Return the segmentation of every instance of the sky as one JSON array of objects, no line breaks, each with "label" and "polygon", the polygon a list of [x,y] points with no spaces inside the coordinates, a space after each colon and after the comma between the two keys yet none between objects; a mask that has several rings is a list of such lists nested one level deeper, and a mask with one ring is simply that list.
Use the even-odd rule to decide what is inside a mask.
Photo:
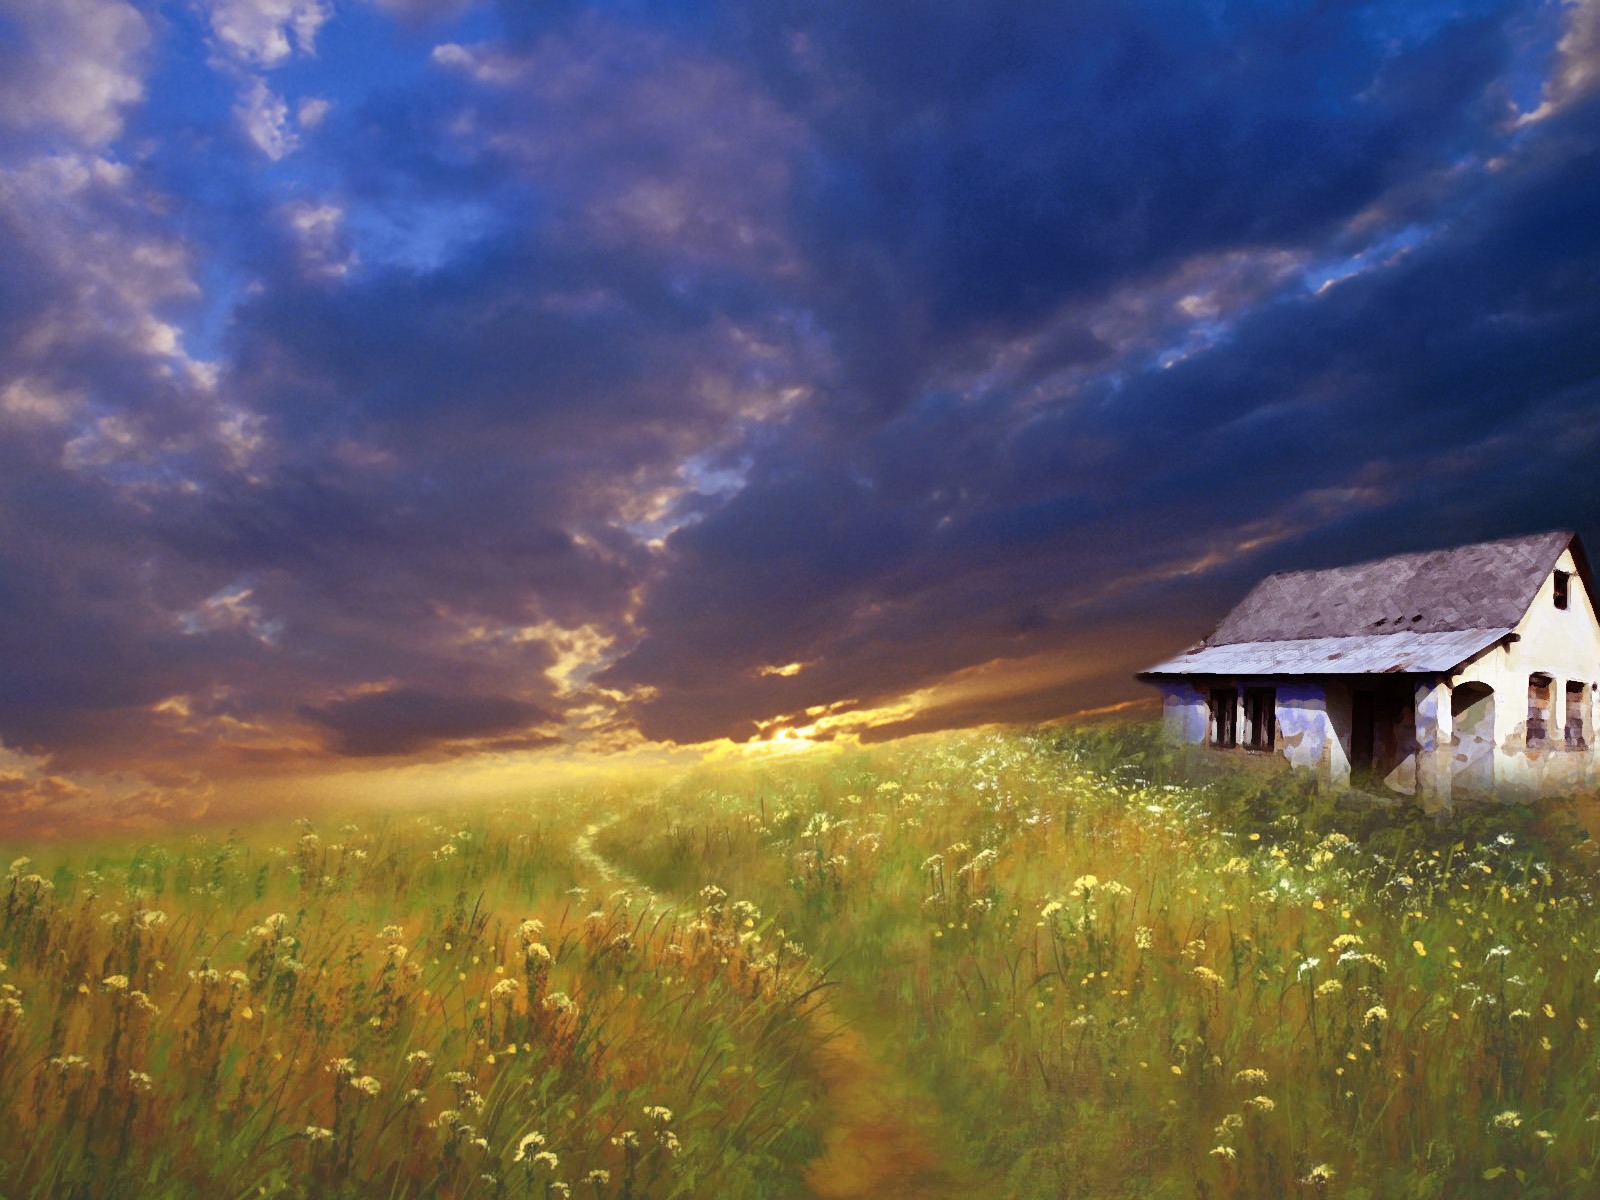
[{"label": "sky", "polygon": [[1261,574],[1561,527],[1600,538],[1600,0],[994,3],[426,0],[0,0],[0,830],[49,830],[74,815],[130,825],[223,812],[238,796],[516,781],[621,757],[754,753],[1116,708],[1146,693],[1131,673],[1200,638]]}]

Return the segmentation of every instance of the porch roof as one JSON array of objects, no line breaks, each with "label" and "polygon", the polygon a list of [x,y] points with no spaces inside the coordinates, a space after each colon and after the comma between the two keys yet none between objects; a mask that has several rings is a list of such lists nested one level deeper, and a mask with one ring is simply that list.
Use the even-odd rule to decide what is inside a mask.
[{"label": "porch roof", "polygon": [[1177,675],[1290,676],[1402,673],[1448,673],[1508,634],[1506,628],[1479,628],[1436,632],[1399,632],[1377,635],[1323,637],[1200,645],[1140,673],[1140,678]]}]

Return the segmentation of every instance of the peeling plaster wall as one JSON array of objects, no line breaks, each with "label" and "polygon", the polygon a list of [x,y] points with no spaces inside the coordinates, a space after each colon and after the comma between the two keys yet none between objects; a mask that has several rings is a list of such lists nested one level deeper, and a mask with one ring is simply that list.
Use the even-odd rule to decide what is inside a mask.
[{"label": "peeling plaster wall", "polygon": [[1293,768],[1314,771],[1323,782],[1333,782],[1342,768],[1343,779],[1348,780],[1349,768],[1348,760],[1329,713],[1328,688],[1320,683],[1300,681],[1284,681],[1278,684],[1276,696],[1277,750]]},{"label": "peeling plaster wall", "polygon": [[[1210,730],[1209,696],[1212,686],[1234,687],[1240,696],[1244,687],[1269,686],[1276,688],[1274,751],[1269,755],[1237,748],[1214,751],[1257,769],[1265,769],[1274,764],[1315,772],[1320,780],[1340,787],[1349,784],[1350,766],[1347,750],[1350,719],[1349,690],[1315,681],[1279,678],[1215,679],[1205,677],[1195,681],[1163,681],[1159,685],[1163,698],[1163,718],[1167,735],[1174,743],[1203,747],[1209,744]],[[1243,715],[1238,716],[1242,737]]]},{"label": "peeling plaster wall", "polygon": [[1188,682],[1161,682],[1160,687],[1163,700],[1163,720],[1167,736],[1178,744],[1202,745],[1208,740],[1209,718],[1206,693],[1202,688]]},{"label": "peeling plaster wall", "polygon": [[[1451,682],[1457,687],[1469,682],[1483,683],[1493,689],[1494,787],[1500,794],[1547,794],[1600,785],[1600,756],[1596,750],[1597,695],[1594,685],[1600,682],[1600,622],[1596,616],[1595,601],[1584,586],[1570,552],[1564,553],[1554,568],[1570,574],[1568,607],[1563,611],[1554,606],[1554,576],[1547,577],[1518,627],[1515,641],[1493,647],[1455,674]],[[1552,676],[1549,746],[1527,746],[1528,678],[1537,671]],[[1583,712],[1589,750],[1585,752],[1568,751],[1564,745],[1565,687],[1570,680],[1585,684]],[[1463,751],[1458,733],[1455,739],[1458,767]]]}]

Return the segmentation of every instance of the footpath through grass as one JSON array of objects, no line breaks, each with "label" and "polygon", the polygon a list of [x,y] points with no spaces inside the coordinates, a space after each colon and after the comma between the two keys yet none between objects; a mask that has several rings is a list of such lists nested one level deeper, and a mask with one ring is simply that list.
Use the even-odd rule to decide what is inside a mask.
[{"label": "footpath through grass", "polygon": [[924,1197],[1568,1197],[1600,1191],[1600,940],[1591,857],[1581,845],[1541,845],[1524,812],[1505,809],[1440,828],[1405,815],[1339,810],[1286,786],[1246,781],[1176,782],[1145,730],[950,738],[693,774],[663,792],[595,791],[443,814],[366,815],[137,846],[24,846],[0,887],[0,1117],[14,1132],[0,1148],[2,1197]]},{"label": "footpath through grass", "polygon": [[599,845],[654,886],[680,893],[713,886],[750,899],[770,921],[829,965],[834,1005],[875,1038],[951,1127],[950,1165],[1009,1197],[1558,1196],[1593,1194],[1600,1149],[1596,1024],[1600,1024],[1600,933],[1588,855],[1574,847],[1554,866],[1529,839],[1527,813],[1506,809],[1439,828],[1401,813],[1337,812],[1288,785],[1222,779],[1203,787],[1163,781],[1160,753],[1142,730],[1097,734],[956,738],[824,761],[693,777],[606,827]]}]

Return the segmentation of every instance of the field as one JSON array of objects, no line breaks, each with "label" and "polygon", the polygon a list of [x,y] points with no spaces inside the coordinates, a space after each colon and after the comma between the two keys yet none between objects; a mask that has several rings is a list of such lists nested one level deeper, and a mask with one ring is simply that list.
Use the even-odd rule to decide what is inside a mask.
[{"label": "field", "polygon": [[0,950],[0,1184],[2,1197],[943,1197],[1560,1197],[1593,1194],[1600,1161],[1600,930],[1591,853],[1576,834],[1512,808],[1439,828],[1408,815],[1341,810],[1279,782],[1180,782],[1145,729],[968,736],[697,771],[661,789],[626,784],[441,812],[352,813],[126,845],[61,843],[11,848]]}]

